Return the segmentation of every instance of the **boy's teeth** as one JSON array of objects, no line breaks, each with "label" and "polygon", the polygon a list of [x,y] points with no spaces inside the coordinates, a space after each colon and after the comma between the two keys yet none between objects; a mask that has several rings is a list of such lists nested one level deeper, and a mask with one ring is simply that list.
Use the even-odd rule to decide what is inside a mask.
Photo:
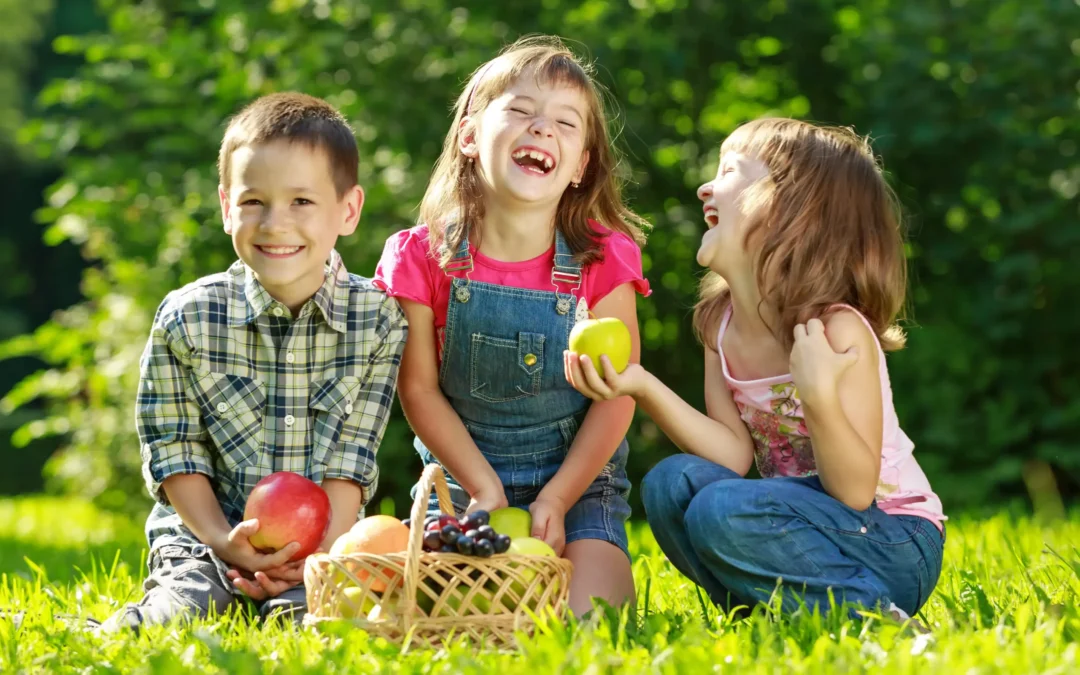
[{"label": "boy's teeth", "polygon": [[289,254],[297,251],[301,248],[297,246],[291,247],[277,247],[261,246],[262,250],[268,253],[273,254]]}]

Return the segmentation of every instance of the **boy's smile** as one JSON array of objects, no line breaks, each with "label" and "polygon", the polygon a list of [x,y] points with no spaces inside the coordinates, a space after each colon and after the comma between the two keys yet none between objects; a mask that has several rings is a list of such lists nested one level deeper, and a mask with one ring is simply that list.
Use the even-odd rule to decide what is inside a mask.
[{"label": "boy's smile", "polygon": [[335,188],[329,158],[323,150],[299,142],[277,141],[240,147],[232,154],[230,187],[219,189],[225,230],[232,238],[237,255],[247,264],[270,295],[287,306],[295,314],[324,282],[324,266],[339,236],[355,231],[364,195],[358,186],[339,198]]}]

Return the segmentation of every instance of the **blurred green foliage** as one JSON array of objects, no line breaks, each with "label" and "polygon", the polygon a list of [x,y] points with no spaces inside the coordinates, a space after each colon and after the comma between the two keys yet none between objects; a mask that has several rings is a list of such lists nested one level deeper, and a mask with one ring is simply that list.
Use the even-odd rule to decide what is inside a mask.
[{"label": "blurred green foliage", "polygon": [[[536,3],[467,2],[468,9],[442,0],[274,0],[256,7],[239,0],[99,1],[108,28],[98,33],[57,38],[54,50],[83,60],[76,76],[51,82],[39,95],[40,113],[19,131],[24,149],[63,168],[37,215],[47,243],[73,242],[92,263],[81,276],[85,299],[32,333],[0,345],[0,358],[35,354],[50,366],[21,382],[0,402],[0,414],[45,399],[49,415],[19,428],[16,443],[58,433],[66,442],[47,469],[54,486],[96,497],[107,506],[145,507],[132,414],[138,360],[154,309],[168,290],[228,265],[234,256],[217,214],[214,160],[225,118],[257,95],[297,89],[329,99],[353,121],[361,148],[360,178],[368,195],[360,231],[339,246],[351,271],[371,275],[387,234],[410,225],[449,121],[449,106],[470,71],[522,33],[558,33],[593,57],[618,107],[619,142],[627,152],[633,205],[655,224],[643,260],[655,294],[639,303],[644,363],[694,403],[701,403],[702,356],[690,333],[689,316],[699,272],[693,256],[703,226],[693,189],[715,172],[718,145],[736,125],[763,114],[777,114],[850,125],[872,136],[910,216],[913,318],[909,348],[889,359],[901,422],[917,443],[917,455],[950,508],[979,506],[1004,495],[1023,495],[1024,466],[1033,461],[1051,465],[1067,490],[1080,465],[1075,439],[1080,431],[1080,316],[1070,302],[1080,295],[1078,194],[1080,12],[1073,0],[859,0],[767,0],[756,3],[719,0],[546,0]],[[382,496],[403,497],[418,471],[405,421],[397,412],[380,453]],[[636,481],[672,447],[646,418],[639,418],[632,431],[631,477]]]}]

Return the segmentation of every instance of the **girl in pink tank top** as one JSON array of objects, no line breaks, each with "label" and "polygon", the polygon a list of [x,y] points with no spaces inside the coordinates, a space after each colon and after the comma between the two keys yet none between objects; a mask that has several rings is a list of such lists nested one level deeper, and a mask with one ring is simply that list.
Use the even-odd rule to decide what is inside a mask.
[{"label": "girl in pink tank top", "polygon": [[[662,460],[643,480],[643,499],[655,536],[673,563],[723,605],[768,601],[779,586],[786,609],[843,602],[908,618],[924,604],[940,576],[945,521],[941,504],[914,457],[912,442],[898,426],[884,352],[901,348],[905,338],[895,323],[906,288],[905,258],[896,202],[866,141],[846,129],[825,128],[790,119],[764,119],[739,127],[722,145],[717,178],[698,189],[707,226],[696,257],[707,268],[693,325],[705,348],[706,414],[693,409],[639,364],[616,374],[605,356],[595,365],[585,356],[567,354],[567,376],[578,390],[597,401],[631,395],[686,454]],[[744,478],[755,462],[762,480]]]}]

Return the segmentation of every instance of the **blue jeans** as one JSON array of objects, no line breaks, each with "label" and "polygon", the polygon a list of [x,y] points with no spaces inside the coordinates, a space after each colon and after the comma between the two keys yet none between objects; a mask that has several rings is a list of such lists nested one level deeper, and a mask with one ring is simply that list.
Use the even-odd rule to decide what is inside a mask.
[{"label": "blue jeans", "polygon": [[643,503],[655,538],[676,568],[707,591],[712,601],[727,608],[770,600],[780,579],[784,612],[795,611],[801,601],[826,613],[830,607],[830,592],[836,603],[846,602],[869,608],[896,606],[912,616],[928,599],[940,575],[944,536],[931,521],[915,516],[886,514],[874,505],[863,512],[851,509],[825,492],[818,477],[747,479],[728,469],[701,458],[686,454],[665,458],[642,481]]}]

